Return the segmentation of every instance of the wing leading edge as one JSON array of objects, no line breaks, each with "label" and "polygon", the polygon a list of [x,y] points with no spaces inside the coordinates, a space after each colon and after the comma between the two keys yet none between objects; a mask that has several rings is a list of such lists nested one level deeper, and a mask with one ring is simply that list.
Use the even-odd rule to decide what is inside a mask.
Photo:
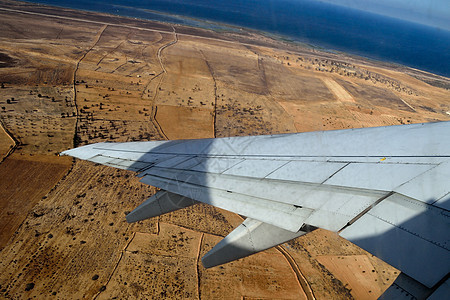
[{"label": "wing leading edge", "polygon": [[[62,153],[97,163],[138,172],[142,182],[160,188],[160,192],[151,197],[126,217],[131,223],[192,205],[199,201],[249,217],[210,251],[202,260],[205,267],[211,267],[253,254],[298,237],[318,227],[337,232],[342,236],[403,271],[402,277],[393,286],[419,298],[443,289],[450,270],[449,230],[450,226],[450,122],[422,124],[265,136],[193,140],[93,144],[69,150]],[[420,287],[413,292],[410,286]]]}]

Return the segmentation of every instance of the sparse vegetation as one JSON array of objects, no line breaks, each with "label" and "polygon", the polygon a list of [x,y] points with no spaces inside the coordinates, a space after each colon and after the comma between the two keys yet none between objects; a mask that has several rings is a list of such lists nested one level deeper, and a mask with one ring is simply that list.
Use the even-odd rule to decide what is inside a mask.
[{"label": "sparse vegetation", "polygon": [[25,289],[25,291],[29,291],[33,289],[35,285],[34,283],[27,283]]}]

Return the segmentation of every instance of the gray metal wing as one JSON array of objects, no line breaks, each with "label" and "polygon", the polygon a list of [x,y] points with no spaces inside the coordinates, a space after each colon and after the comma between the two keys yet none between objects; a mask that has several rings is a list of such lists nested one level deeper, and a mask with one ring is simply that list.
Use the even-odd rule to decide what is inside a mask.
[{"label": "gray metal wing", "polygon": [[248,217],[246,221],[205,256],[204,264],[209,267],[242,257],[271,247],[301,235],[315,227],[334,231],[396,267],[424,289],[426,296],[439,286],[450,271],[449,231],[450,183],[450,122],[434,123],[279,135],[195,140],[95,144],[69,150],[62,153],[106,165],[138,172],[142,182],[155,186],[170,193],[155,195],[133,212],[130,221],[153,216],[190,205],[198,201],[210,204]]}]

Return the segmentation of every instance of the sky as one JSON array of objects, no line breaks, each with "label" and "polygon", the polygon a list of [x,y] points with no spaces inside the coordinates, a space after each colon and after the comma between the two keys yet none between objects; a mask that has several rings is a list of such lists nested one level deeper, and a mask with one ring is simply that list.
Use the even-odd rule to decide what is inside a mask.
[{"label": "sky", "polygon": [[436,27],[450,31],[450,0],[319,0],[317,1],[325,2],[348,7],[397,18],[434,27]]}]

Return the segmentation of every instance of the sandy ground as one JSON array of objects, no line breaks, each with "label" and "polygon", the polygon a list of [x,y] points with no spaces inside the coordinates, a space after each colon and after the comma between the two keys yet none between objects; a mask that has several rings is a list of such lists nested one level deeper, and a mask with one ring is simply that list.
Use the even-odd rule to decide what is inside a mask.
[{"label": "sandy ground", "polygon": [[[130,211],[155,192],[154,188],[140,184],[134,173],[56,157],[57,152],[79,145],[104,141],[134,141],[266,134],[413,123],[449,119],[449,79],[422,72],[287,44],[251,32],[223,33],[70,10],[50,8],[0,0],[0,81],[5,87],[0,90],[0,117],[5,127],[18,142],[18,148],[0,164],[1,245],[0,256],[0,297],[13,299],[32,298],[173,298],[298,299],[313,295],[318,299],[376,299],[398,275],[398,271],[334,233],[318,230],[281,246],[226,265],[206,270],[198,259],[243,220],[237,215],[205,205],[198,205],[135,224],[127,224],[124,217]],[[6,153],[11,145],[11,139],[0,130],[0,154]],[[25,14],[10,9],[32,12]]]},{"label": "sandy ground", "polygon": [[[0,249],[3,249],[7,242],[17,229],[24,221],[29,212],[36,204],[40,200],[51,190],[66,173],[71,167],[73,161],[69,158],[54,158],[48,159],[48,157],[36,156],[19,155],[15,153],[2,163],[0,167],[0,189],[2,192],[0,205]],[[20,185],[21,181],[26,184]]]}]

